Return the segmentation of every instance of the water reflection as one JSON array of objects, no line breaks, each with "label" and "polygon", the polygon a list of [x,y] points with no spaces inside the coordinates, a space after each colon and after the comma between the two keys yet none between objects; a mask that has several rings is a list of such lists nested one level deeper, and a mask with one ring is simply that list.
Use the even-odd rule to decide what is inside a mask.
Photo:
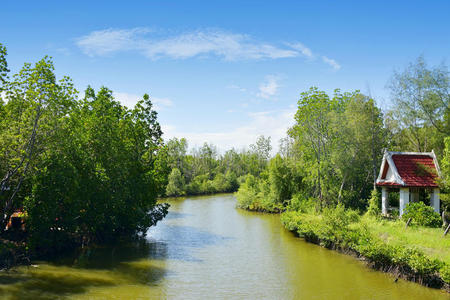
[{"label": "water reflection", "polygon": [[170,212],[166,215],[165,220],[178,219],[186,218],[187,217],[192,216],[192,214],[183,213],[171,211],[168,211]]},{"label": "water reflection", "polygon": [[[170,245],[165,249],[167,252],[165,258],[193,262],[201,262],[202,260],[196,257],[193,253],[195,249],[221,244],[232,238],[216,234],[190,226],[174,225],[168,225],[164,223],[157,226],[159,227],[149,232],[149,242],[156,245],[161,244]],[[158,253],[151,253],[151,258],[159,259]]]},{"label": "water reflection", "polygon": [[399,280],[396,284],[390,275],[371,270],[353,258],[304,242],[282,227],[278,215],[252,213],[235,209],[235,200],[233,196],[222,195],[199,198],[173,199],[168,217],[150,230],[146,238],[131,242],[122,242],[110,247],[99,247],[88,249],[48,262],[34,262],[38,267],[20,267],[9,273],[0,273],[0,298],[13,299],[183,299],[385,299],[448,299],[448,295],[416,284]]}]

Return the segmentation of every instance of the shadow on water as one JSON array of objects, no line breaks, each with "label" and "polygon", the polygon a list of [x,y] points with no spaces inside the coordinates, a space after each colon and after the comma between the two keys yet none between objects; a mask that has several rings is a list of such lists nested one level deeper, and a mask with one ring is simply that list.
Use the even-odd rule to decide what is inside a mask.
[{"label": "shadow on water", "polygon": [[[19,267],[8,272],[0,273],[0,297],[6,296],[10,299],[49,299],[62,298],[85,293],[93,287],[112,287],[124,284],[152,286],[158,285],[168,272],[164,266],[167,259],[194,262],[202,262],[194,256],[194,250],[222,243],[230,238],[218,235],[189,226],[161,224],[149,231],[149,237],[137,240],[117,243],[111,246],[93,247],[75,251],[50,261],[38,263],[37,267]],[[183,214],[172,213],[172,218],[184,218]]]},{"label": "shadow on water", "polygon": [[167,257],[167,245],[163,243],[153,243],[141,238],[139,241],[128,242],[108,247],[95,247],[72,253],[49,262],[43,262],[35,266],[17,268],[0,274],[0,298],[5,296],[11,299],[54,299],[87,292],[91,287],[112,287],[121,284],[140,284],[148,286],[155,285],[166,275],[167,271],[163,267],[157,266],[149,259],[154,257],[162,260]]},{"label": "shadow on water", "polygon": [[60,298],[74,294],[80,294],[86,292],[89,287],[100,286],[113,286],[114,282],[110,279],[86,275],[84,276],[78,273],[74,274],[67,269],[65,273],[60,270],[52,270],[52,268],[47,268],[43,271],[41,270],[33,272],[22,271],[20,274],[10,274],[8,273],[0,275],[0,295],[8,297],[10,299],[51,299]]}]

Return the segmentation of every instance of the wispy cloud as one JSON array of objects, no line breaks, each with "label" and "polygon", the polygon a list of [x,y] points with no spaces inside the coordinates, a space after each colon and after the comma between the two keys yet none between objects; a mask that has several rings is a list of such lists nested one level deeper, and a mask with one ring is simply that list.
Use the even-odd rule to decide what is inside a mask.
[{"label": "wispy cloud", "polygon": [[246,35],[233,33],[217,30],[196,31],[181,34],[169,37],[160,38],[149,36],[150,30],[143,28],[135,28],[128,30],[119,30],[109,29],[91,32],[90,34],[81,37],[76,40],[76,44],[80,47],[85,54],[92,56],[99,56],[121,51],[137,51],[149,58],[154,59],[158,59],[164,57],[175,59],[184,59],[204,55],[208,55],[220,57],[226,60],[257,59],[272,59],[294,57],[299,53],[293,49],[283,48],[267,43],[255,41]]},{"label": "wispy cloud", "polygon": [[266,77],[264,82],[260,84],[259,88],[259,92],[256,95],[262,98],[268,99],[276,94],[280,86],[279,83],[279,79],[277,76],[271,75],[266,76]]},{"label": "wispy cloud", "polygon": [[218,146],[219,150],[224,151],[233,147],[237,149],[241,149],[247,147],[256,140],[259,135],[270,136],[272,139],[273,153],[278,152],[278,141],[286,136],[287,129],[293,125],[296,107],[290,107],[287,109],[272,111],[267,111],[248,113],[248,122],[242,126],[233,129],[229,131],[207,132],[192,132],[180,130],[173,126],[163,124],[162,127],[164,134],[164,139],[169,139],[173,137],[186,137],[192,147],[200,146],[205,142],[212,143]]},{"label": "wispy cloud", "polygon": [[294,49],[298,50],[299,51],[305,56],[309,58],[313,58],[315,56],[310,48],[307,47],[301,43],[297,42],[298,43],[288,44],[288,45]]},{"label": "wispy cloud", "polygon": [[121,30],[105,29],[107,30],[94,31],[89,34],[76,39],[77,46],[81,48],[84,53],[90,56],[100,56],[109,54],[120,51],[136,50],[141,42],[142,35],[149,32],[149,30],[144,28],[135,28],[127,30],[125,29]]},{"label": "wispy cloud", "polygon": [[[129,108],[133,108],[135,105],[142,97],[134,94],[115,92],[114,91],[114,96],[116,100],[120,102],[123,105],[128,107]],[[155,110],[160,111],[165,109],[174,105],[172,100],[165,98],[150,97],[150,99],[153,105]]]},{"label": "wispy cloud", "polygon": [[323,62],[324,62],[332,67],[336,70],[339,70],[341,67],[342,66],[333,59],[329,58],[325,56],[322,56],[322,58]]},{"label": "wispy cloud", "polygon": [[248,60],[279,59],[283,58],[304,57],[311,59],[316,56],[311,49],[298,42],[286,43],[279,45],[272,43],[256,40],[246,34],[234,33],[216,29],[201,30],[186,32],[174,35],[163,36],[147,28],[140,27],[131,29],[108,29],[95,31],[76,39],[76,45],[88,56],[105,56],[120,52],[133,51],[153,60],[164,58],[175,59],[186,59],[196,57],[218,57],[227,61]]}]

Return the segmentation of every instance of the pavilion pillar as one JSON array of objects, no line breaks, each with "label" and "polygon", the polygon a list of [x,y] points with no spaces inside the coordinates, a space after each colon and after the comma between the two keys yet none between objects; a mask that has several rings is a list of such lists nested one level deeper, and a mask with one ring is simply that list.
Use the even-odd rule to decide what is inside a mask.
[{"label": "pavilion pillar", "polygon": [[435,212],[440,213],[440,192],[439,188],[435,188],[434,187],[433,192],[430,196],[430,204],[433,208]]},{"label": "pavilion pillar", "polygon": [[381,197],[382,201],[382,213],[383,215],[387,215],[389,207],[388,198],[388,192],[387,187],[382,186],[382,193]]},{"label": "pavilion pillar", "polygon": [[409,188],[400,188],[400,192],[399,215],[402,216],[406,207],[406,206],[409,202]]}]

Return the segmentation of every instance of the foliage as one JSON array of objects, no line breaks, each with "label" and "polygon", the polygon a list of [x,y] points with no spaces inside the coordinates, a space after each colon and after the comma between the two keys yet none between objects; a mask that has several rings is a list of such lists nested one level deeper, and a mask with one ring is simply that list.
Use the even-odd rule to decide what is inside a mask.
[{"label": "foliage", "polygon": [[[255,144],[250,145],[250,150],[243,150],[239,152],[234,149],[230,149],[222,155],[219,154],[217,149],[214,145],[206,143],[200,148],[195,148],[188,152],[188,144],[186,139],[173,138],[164,145],[160,160],[157,160],[160,171],[161,183],[167,185],[166,189],[158,194],[161,196],[169,196],[192,195],[207,194],[223,192],[236,192],[248,173],[258,177],[266,168],[271,149],[270,139],[260,135]],[[177,184],[175,184],[175,174]]]},{"label": "foliage", "polygon": [[422,202],[413,202],[406,205],[405,210],[402,216],[402,220],[407,221],[410,217],[413,224],[421,226],[433,227],[438,228],[436,227],[441,227],[442,223],[441,219],[438,213],[436,213],[432,207],[426,205]]},{"label": "foliage", "polygon": [[303,182],[307,185],[302,188],[309,195],[317,198],[320,207],[341,202],[348,206],[359,208],[364,208],[366,204],[360,200],[368,196],[376,175],[376,166],[381,157],[381,150],[384,144],[384,132],[381,112],[376,106],[373,100],[356,91],[352,93],[342,93],[336,89],[333,98],[315,88],[311,88],[308,92],[302,93],[295,118],[296,123],[289,131],[289,135],[294,141],[292,145],[297,149],[292,152],[283,148],[283,152],[296,153],[294,157],[306,175]]},{"label": "foliage", "polygon": [[434,148],[438,154],[442,154],[443,146],[443,138],[450,135],[450,126],[445,121],[445,116],[449,114],[450,106],[450,80],[447,67],[443,64],[432,68],[428,67],[423,56],[420,56],[417,60],[409,65],[401,72],[395,72],[389,84],[389,86],[395,105],[393,116],[396,121],[395,129],[397,130],[398,134],[407,137],[402,144],[403,151],[407,150],[414,151],[429,151]]},{"label": "foliage", "polygon": [[380,216],[381,211],[380,208],[380,200],[379,193],[375,188],[373,191],[372,189],[371,197],[369,200],[369,205],[366,214],[373,217],[377,217]]},{"label": "foliage", "polygon": [[6,47],[1,44],[0,45],[0,91],[2,91],[2,85],[6,82],[8,73],[9,71],[7,62],[6,58],[7,54],[7,51]]},{"label": "foliage", "polygon": [[168,178],[168,183],[166,187],[166,195],[171,196],[179,196],[183,194],[184,193],[183,189],[184,185],[184,179],[181,174],[180,170],[177,168],[173,168]]},{"label": "foliage", "polygon": [[266,179],[254,177],[253,175],[248,175],[245,182],[241,186],[236,194],[237,202],[238,207],[250,210],[270,212],[278,212],[283,209],[283,205],[278,201],[276,197],[271,190],[270,185]]},{"label": "foliage", "polygon": [[448,264],[440,260],[429,257],[420,250],[409,245],[395,245],[387,243],[377,237],[374,233],[357,215],[354,211],[346,211],[341,205],[335,208],[327,208],[324,213],[320,215],[307,213],[301,213],[293,211],[289,211],[282,214],[281,221],[286,228],[292,231],[296,231],[299,235],[304,237],[308,240],[318,243],[325,247],[347,249],[354,250],[369,261],[373,263],[375,267],[386,270],[393,267],[398,267],[405,272],[421,279],[426,284],[437,284],[432,278],[438,273],[444,282],[449,283],[448,268]]},{"label": "foliage", "polygon": [[[163,175],[157,171],[164,168],[162,134],[152,103],[148,95],[143,96],[133,109],[128,109],[113,99],[112,92],[103,86],[97,93],[91,88],[87,88],[83,99],[78,99],[78,94],[69,78],[56,79],[52,60],[45,58],[34,65],[25,64],[22,70],[9,79],[2,73],[3,91],[2,97],[8,101],[0,106],[0,166],[1,182],[0,197],[3,222],[7,220],[12,211],[23,207],[27,215],[27,228],[30,245],[43,251],[54,250],[91,241],[101,242],[122,236],[144,233],[167,213],[167,206],[155,205],[158,191],[165,189]],[[1,71],[6,73],[6,65],[3,61],[4,48],[0,47],[0,58]]]},{"label": "foliage", "polygon": [[444,142],[445,146],[441,165],[441,173],[442,177],[440,182],[441,192],[441,202],[444,209],[444,210],[449,211],[450,209],[450,137],[445,137]]},{"label": "foliage", "polygon": [[294,194],[287,208],[288,211],[295,211],[303,213],[313,213],[315,210],[315,204],[316,202],[314,198],[306,198],[303,193],[297,193],[295,194]]}]

